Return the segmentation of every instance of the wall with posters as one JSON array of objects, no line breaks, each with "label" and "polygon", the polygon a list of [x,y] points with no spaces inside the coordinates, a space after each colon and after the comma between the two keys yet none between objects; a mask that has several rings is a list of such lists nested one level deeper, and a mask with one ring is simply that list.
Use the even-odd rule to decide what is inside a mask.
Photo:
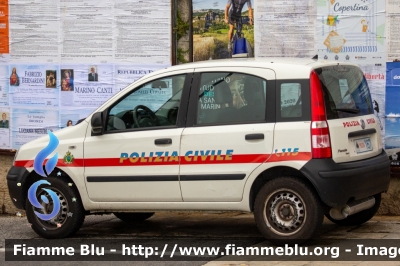
[{"label": "wall with posters", "polygon": [[65,0],[5,0],[0,3],[0,113],[2,117],[0,123],[0,149],[17,149],[26,142],[46,134],[47,130],[57,130],[66,126],[69,119],[74,124],[80,119],[85,117],[110,97],[134,81],[146,74],[171,64],[171,0],[116,0],[112,1],[100,0],[69,1]]}]

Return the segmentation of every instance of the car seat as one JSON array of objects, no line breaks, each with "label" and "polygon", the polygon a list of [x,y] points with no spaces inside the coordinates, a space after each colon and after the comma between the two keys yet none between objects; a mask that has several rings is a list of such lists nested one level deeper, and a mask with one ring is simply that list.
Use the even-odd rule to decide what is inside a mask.
[{"label": "car seat", "polygon": [[247,77],[244,83],[244,98],[248,104],[240,108],[240,115],[243,120],[248,121],[260,121],[265,119],[265,98],[261,82],[252,77]]},{"label": "car seat", "polygon": [[[223,80],[222,80],[214,84],[213,104],[219,107],[215,109],[211,109],[201,110],[199,107],[199,115],[198,120],[201,124],[208,123],[225,123],[239,121],[240,119],[238,109],[233,107],[233,97],[229,85]],[[203,95],[203,101],[205,98]]]},{"label": "car seat", "polygon": [[151,85],[152,88],[160,88],[158,89],[168,88],[168,86],[166,82],[161,80],[157,80],[151,83]]},{"label": "car seat", "polygon": [[121,130],[126,129],[125,123],[124,122],[121,118],[114,116],[113,116],[109,118],[107,126],[108,126],[108,130]]}]

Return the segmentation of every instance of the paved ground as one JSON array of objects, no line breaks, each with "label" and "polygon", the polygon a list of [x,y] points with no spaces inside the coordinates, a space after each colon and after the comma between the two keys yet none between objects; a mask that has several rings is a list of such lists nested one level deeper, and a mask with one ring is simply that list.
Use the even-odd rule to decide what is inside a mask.
[{"label": "paved ground", "polygon": [[[238,241],[244,246],[270,246],[269,242],[264,240],[260,235],[251,214],[234,212],[230,213],[217,212],[213,213],[185,212],[160,212],[144,223],[135,225],[123,222],[111,215],[95,216],[88,216],[81,230],[69,241],[86,242],[96,238],[107,239],[121,239],[142,240],[151,239],[162,245],[166,240],[178,239],[190,244],[200,240],[205,241],[211,246],[215,243],[216,239],[226,241]],[[340,227],[326,220],[319,235],[315,241],[327,241],[332,245],[344,246],[347,242],[343,239],[400,239],[400,216],[377,216],[367,223],[358,227]],[[240,257],[242,261],[223,261],[231,258],[229,256],[225,256],[209,262],[207,258],[203,261],[183,262],[118,262],[114,263],[109,262],[56,262],[59,265],[133,265],[205,265],[319,265],[323,264],[330,265],[376,265],[378,262],[356,261],[350,262],[336,261],[332,262],[288,261],[265,261],[257,262],[251,257]],[[0,266],[4,260],[4,239],[40,239],[30,228],[25,217],[7,216],[0,216]],[[54,265],[54,262],[29,262],[29,265]],[[6,262],[7,265],[26,265],[28,262]],[[399,265],[399,261],[390,261],[383,264],[392,265]]]}]

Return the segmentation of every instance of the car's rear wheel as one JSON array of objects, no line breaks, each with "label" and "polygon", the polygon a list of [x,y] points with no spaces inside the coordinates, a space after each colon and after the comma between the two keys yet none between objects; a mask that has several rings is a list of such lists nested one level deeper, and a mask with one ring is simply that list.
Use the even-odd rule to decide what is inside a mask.
[{"label": "car's rear wheel", "polygon": [[265,238],[276,244],[295,243],[301,243],[314,236],[321,226],[323,219],[323,210],[319,199],[314,191],[300,179],[292,177],[280,177],[267,182],[261,189],[258,194],[255,201],[254,214],[258,228]]},{"label": "car's rear wheel", "polygon": [[115,216],[123,221],[128,222],[134,223],[141,222],[153,216],[154,214],[154,212],[151,212],[147,213],[114,213]]},{"label": "car's rear wheel", "polygon": [[361,211],[361,212],[351,215],[346,218],[342,220],[336,220],[331,217],[328,212],[326,215],[327,218],[334,223],[343,226],[353,226],[360,225],[368,221],[375,215],[378,210],[380,206],[381,200],[381,194],[374,195],[375,199],[375,205],[369,209]]}]

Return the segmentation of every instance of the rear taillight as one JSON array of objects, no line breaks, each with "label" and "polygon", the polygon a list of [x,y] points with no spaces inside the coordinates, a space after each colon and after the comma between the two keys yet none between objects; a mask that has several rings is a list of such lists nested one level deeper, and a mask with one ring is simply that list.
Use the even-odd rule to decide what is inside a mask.
[{"label": "rear taillight", "polygon": [[312,120],[311,127],[311,137],[312,153],[312,157],[316,159],[319,158],[331,158],[332,154],[330,142],[330,137],[328,124],[326,118],[326,114],[323,93],[320,81],[318,76],[316,72],[312,70],[310,78],[311,104],[311,116]]}]

